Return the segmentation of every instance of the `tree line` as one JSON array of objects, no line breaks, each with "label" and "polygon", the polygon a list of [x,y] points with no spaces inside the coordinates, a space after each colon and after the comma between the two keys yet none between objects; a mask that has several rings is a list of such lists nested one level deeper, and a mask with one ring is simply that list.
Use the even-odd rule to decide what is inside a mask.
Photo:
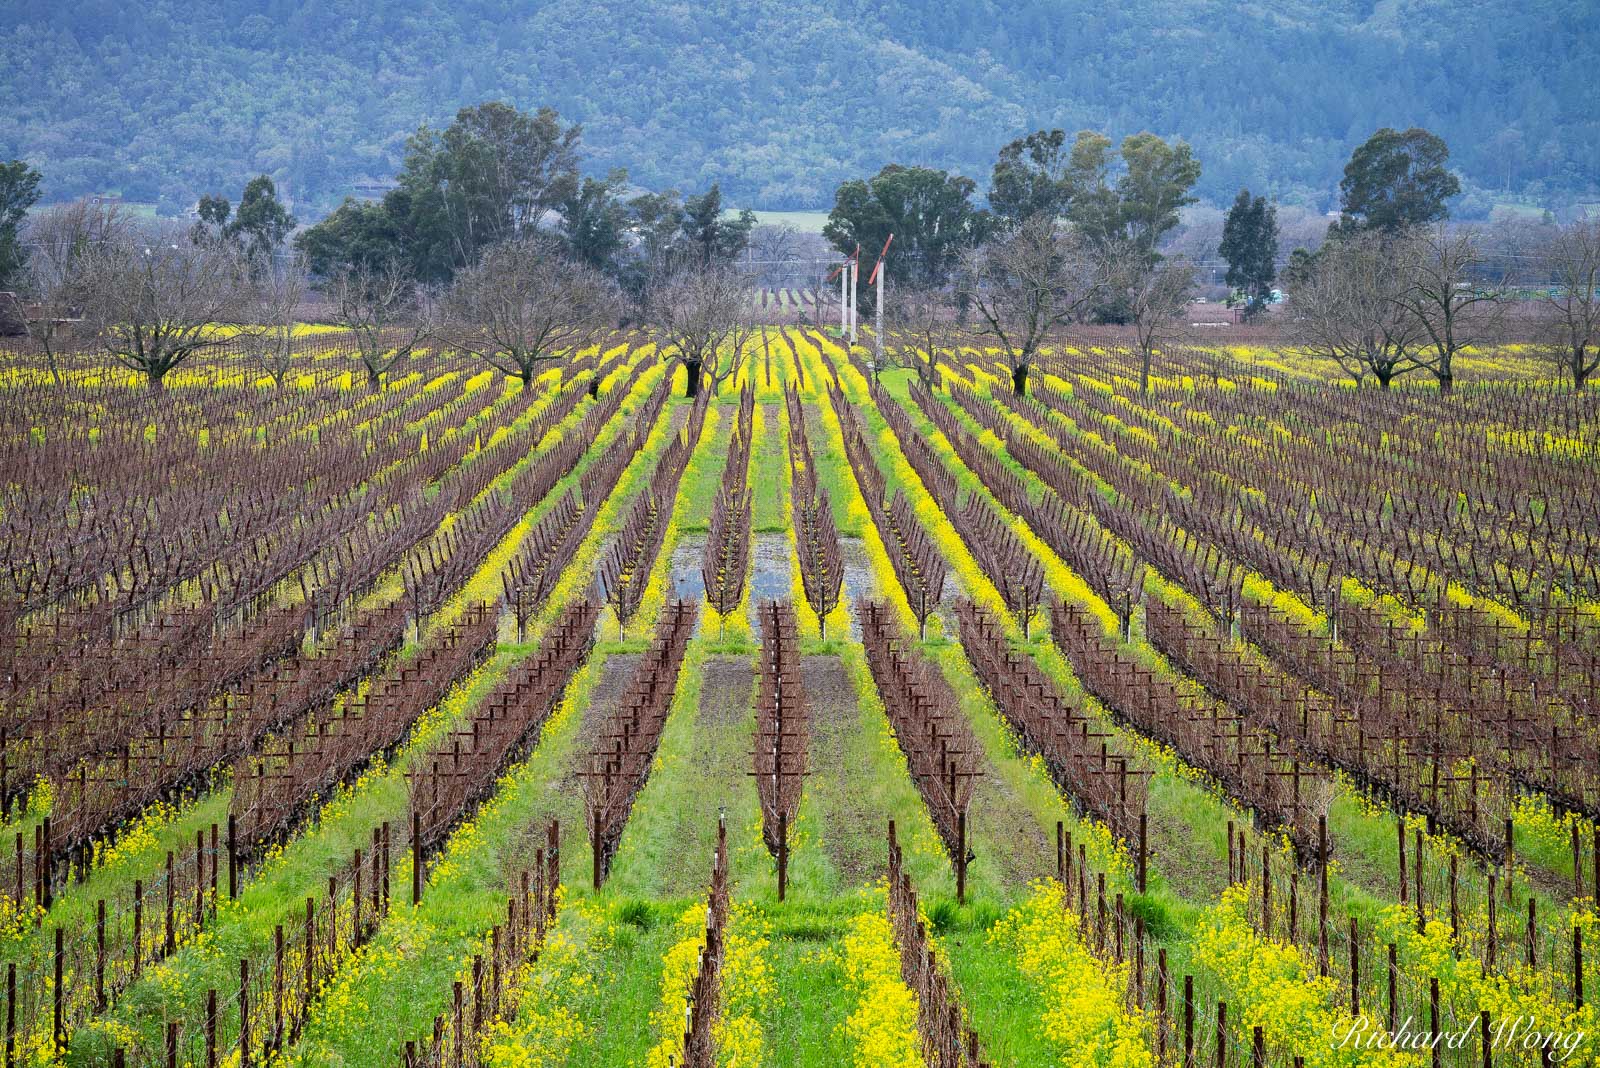
[{"label": "tree line", "polygon": [[[726,211],[716,182],[701,194],[631,191],[623,170],[599,179],[581,175],[581,130],[547,108],[529,112],[495,102],[462,109],[447,128],[417,130],[394,188],[378,201],[348,200],[322,221],[300,231],[266,175],[248,182],[237,205],[217,193],[201,198],[188,229],[140,224],[114,206],[83,202],[55,207],[22,224],[38,194],[39,174],[20,162],[0,166],[0,267],[34,305],[26,326],[57,375],[61,346],[88,338],[108,357],[142,374],[155,389],[176,366],[227,341],[213,324],[239,323],[234,342],[282,384],[307,296],[320,289],[331,319],[348,330],[371,386],[422,347],[461,351],[529,384],[546,365],[631,322],[655,333],[664,353],[688,367],[690,393],[734,374],[754,334],[753,273],[739,261],[751,248],[755,217]],[[841,182],[823,234],[841,258],[861,262],[861,278],[894,235],[883,269],[890,293],[883,321],[891,361],[908,351],[946,349],[958,333],[986,337],[1006,355],[1015,392],[1024,393],[1037,355],[1075,322],[1123,326],[1141,359],[1144,389],[1154,357],[1180,342],[1195,284],[1195,265],[1166,246],[1202,172],[1191,146],[1143,132],[1115,143],[1096,131],[1040,130],[1000,148],[982,205],[975,181],[935,168],[890,164],[869,178]],[[1342,213],[1319,250],[1296,249],[1285,272],[1287,342],[1386,388],[1401,375],[1426,370],[1448,391],[1460,351],[1495,339],[1522,280],[1490,269],[1477,234],[1445,225],[1458,186],[1442,139],[1417,128],[1379,131],[1353,152],[1340,186]],[[1540,338],[1562,372],[1580,387],[1596,369],[1600,313],[1595,286],[1600,247],[1595,224],[1546,228],[1531,255],[1554,282],[1538,293]],[[1279,238],[1275,203],[1242,189],[1226,217],[1218,247],[1241,316],[1259,318],[1277,298]],[[871,312],[875,293],[863,286],[860,303]]]}]

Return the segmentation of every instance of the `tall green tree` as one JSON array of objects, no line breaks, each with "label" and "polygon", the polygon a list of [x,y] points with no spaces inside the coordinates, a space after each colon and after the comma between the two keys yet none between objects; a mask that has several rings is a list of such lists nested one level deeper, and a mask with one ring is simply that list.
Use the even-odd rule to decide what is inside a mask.
[{"label": "tall green tree", "polygon": [[369,202],[347,198],[337,209],[320,222],[296,235],[294,246],[305,254],[312,272],[328,279],[345,268],[362,268],[370,272],[391,264],[410,261],[411,248],[404,215],[388,202]]},{"label": "tall green tree", "polygon": [[714,182],[707,192],[699,196],[687,198],[683,203],[681,229],[686,244],[703,266],[729,261],[744,253],[757,220],[754,213],[746,208],[731,219],[725,215],[720,185]]},{"label": "tall green tree", "polygon": [[451,125],[441,132],[424,126],[408,141],[405,165],[399,177],[399,188],[384,199],[386,209],[404,213],[412,241],[412,263],[420,280],[441,281],[456,269],[476,262],[484,247],[535,228],[545,215],[579,190],[579,126],[564,124],[555,110],[547,107],[530,114],[505,103],[492,101],[460,110]]},{"label": "tall green tree", "polygon": [[1153,257],[1161,239],[1178,224],[1180,208],[1197,202],[1192,190],[1200,176],[1201,167],[1187,144],[1181,140],[1169,143],[1153,133],[1143,132],[1125,138],[1119,147],[1123,170],[1115,186],[1115,210],[1109,218],[1115,225],[1115,233],[1090,234],[1091,238],[1103,241],[1113,237],[1131,242]]},{"label": "tall green tree", "polygon": [[276,253],[297,224],[295,217],[289,213],[278,197],[276,187],[269,175],[259,175],[246,185],[232,220],[226,227],[227,234],[238,241],[253,263]]},{"label": "tall green tree", "polygon": [[585,177],[579,188],[560,205],[560,229],[571,257],[591,268],[613,275],[618,271],[617,256],[625,248],[630,209],[619,195],[627,183],[627,171],[616,168],[603,181]]},{"label": "tall green tree", "polygon": [[226,239],[228,226],[233,207],[227,197],[217,194],[205,194],[198,199],[194,212],[195,220],[190,231],[191,240],[196,244],[219,244]]},{"label": "tall green tree", "polygon": [[1228,285],[1242,294],[1245,300],[1244,317],[1251,320],[1267,306],[1275,276],[1275,264],[1279,243],[1276,206],[1260,196],[1252,196],[1247,189],[1241,189],[1225,219],[1219,253],[1229,265],[1225,280]]},{"label": "tall green tree", "polygon": [[676,189],[642,194],[628,202],[629,226],[635,245],[636,256],[628,277],[630,288],[637,292],[642,291],[642,278],[661,278],[667,271],[681,240],[684,218],[682,199]]},{"label": "tall green tree", "polygon": [[21,159],[0,164],[0,287],[9,287],[14,284],[25,266],[26,251],[19,238],[20,225],[28,210],[40,199],[39,187],[42,179],[40,172]]},{"label": "tall green tree", "polygon": [[1461,192],[1458,178],[1448,170],[1449,148],[1439,136],[1416,126],[1402,132],[1386,127],[1379,130],[1353,152],[1340,184],[1342,215],[1336,226],[1339,233],[1370,229],[1391,235],[1448,218],[1447,201]]},{"label": "tall green tree", "polygon": [[992,171],[988,200],[992,211],[1006,224],[1015,224],[1035,215],[1043,214],[1053,217],[1062,215],[1072,194],[1070,156],[1063,129],[1035,131],[1002,147]]},{"label": "tall green tree", "polygon": [[[936,287],[947,282],[963,251],[981,242],[990,230],[990,215],[971,203],[977,185],[970,179],[936,169],[889,164],[871,179],[841,183],[822,235],[846,257],[860,247],[866,272],[892,233],[895,241],[886,263],[887,281],[893,286]],[[858,301],[866,311],[875,306],[875,294],[866,287],[864,273]]]}]

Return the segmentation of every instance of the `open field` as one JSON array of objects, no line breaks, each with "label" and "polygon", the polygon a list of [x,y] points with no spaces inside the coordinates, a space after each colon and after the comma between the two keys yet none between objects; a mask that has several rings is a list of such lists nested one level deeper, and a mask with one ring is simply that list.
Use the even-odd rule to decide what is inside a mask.
[{"label": "open field", "polygon": [[[305,332],[283,390],[228,355],[186,363],[152,393],[126,372],[69,364],[61,386],[29,356],[0,354],[0,650],[5,688],[0,732],[0,953],[7,968],[6,1065],[98,1065],[1089,1066],[1506,1066],[1600,1063],[1600,507],[1600,393],[1553,386],[1517,348],[1461,357],[1458,391],[1350,389],[1307,360],[1258,347],[1194,349],[1156,359],[1148,394],[1128,352],[1084,343],[1043,353],[1022,398],[994,352],[968,347],[875,376],[867,349],[795,325],[768,328],[756,355],[718,390],[686,399],[684,369],[622,333],[524,385],[461,359],[418,355],[368,391],[337,331]],[[1430,1051],[1361,1046],[1410,1018],[1410,1030],[1460,1036]]]}]

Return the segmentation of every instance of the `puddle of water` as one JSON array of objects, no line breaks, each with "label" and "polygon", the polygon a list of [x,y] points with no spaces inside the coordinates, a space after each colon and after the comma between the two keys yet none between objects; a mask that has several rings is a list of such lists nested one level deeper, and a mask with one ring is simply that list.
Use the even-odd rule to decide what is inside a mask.
[{"label": "puddle of water", "polygon": [[672,554],[670,566],[671,584],[669,599],[699,600],[704,599],[705,587],[702,571],[705,556],[706,538],[701,534],[689,534],[681,537]]},{"label": "puddle of water", "polygon": [[759,606],[768,600],[783,601],[791,596],[791,575],[788,534],[764,533],[753,536],[751,550],[752,564],[749,605],[750,624],[753,632],[759,633]]},{"label": "puddle of water", "polygon": [[861,633],[854,603],[858,597],[873,597],[877,595],[868,564],[864,542],[860,538],[840,536],[840,545],[844,568],[842,599],[846,605],[850,623],[850,639],[860,641]]}]

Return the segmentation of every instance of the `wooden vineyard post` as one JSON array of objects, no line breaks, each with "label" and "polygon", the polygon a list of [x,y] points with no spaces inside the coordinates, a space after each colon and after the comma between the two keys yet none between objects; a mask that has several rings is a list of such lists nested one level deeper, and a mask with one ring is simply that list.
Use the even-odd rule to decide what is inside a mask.
[{"label": "wooden vineyard post", "polygon": [[371,898],[370,905],[375,923],[383,914],[380,904],[381,864],[381,831],[378,827],[374,827],[370,852],[370,892]]},{"label": "wooden vineyard post", "polygon": [[1142,811],[1139,816],[1138,823],[1138,830],[1137,885],[1139,893],[1143,894],[1147,892],[1148,848],[1147,823],[1147,813]]},{"label": "wooden vineyard post", "polygon": [[1486,963],[1487,970],[1491,972],[1495,970],[1498,938],[1498,926],[1497,909],[1498,897],[1496,876],[1492,871],[1488,873]]},{"label": "wooden vineyard post", "polygon": [[228,880],[228,894],[231,901],[238,897],[238,863],[237,840],[237,824],[236,817],[230,813],[227,824]]},{"label": "wooden vineyard post", "polygon": [[1426,912],[1424,896],[1424,841],[1422,828],[1418,828],[1415,833],[1415,839],[1413,857],[1413,871],[1415,887],[1415,905],[1417,914],[1418,934],[1426,934]]},{"label": "wooden vineyard post", "polygon": [[41,826],[43,848],[39,857],[41,877],[41,904],[48,913],[53,904],[53,865],[51,860],[52,852],[52,837],[53,825],[51,816],[44,816]]},{"label": "wooden vineyard post", "polygon": [[54,956],[53,1025],[52,1040],[55,1051],[58,1056],[65,1053],[64,986],[64,931],[59,925],[55,927],[54,942]]},{"label": "wooden vineyard post", "polygon": [[136,880],[134,886],[133,934],[132,945],[132,969],[133,975],[136,979],[141,975],[142,959],[143,880]]},{"label": "wooden vineyard post", "polygon": [[1166,1057],[1167,1035],[1169,1020],[1168,987],[1169,981],[1166,948],[1158,946],[1157,967],[1157,1063],[1165,1063]]},{"label": "wooden vineyard post", "polygon": [[786,896],[788,857],[788,839],[787,812],[780,810],[778,814],[778,885],[777,890],[779,902],[784,901]]},{"label": "wooden vineyard post", "polygon": [[178,1060],[178,1021],[169,1021],[166,1029],[165,1044],[166,1062],[167,1068],[177,1068]]},{"label": "wooden vineyard post", "polygon": [[1537,952],[1536,899],[1530,898],[1528,902],[1528,914],[1526,934],[1526,950],[1527,964],[1530,970],[1537,968]]},{"label": "wooden vineyard post", "polygon": [[1482,1068],[1493,1068],[1493,1042],[1491,1032],[1491,1019],[1489,1010],[1481,1010],[1479,1019],[1480,1027],[1480,1044],[1482,1056]]},{"label": "wooden vineyard post", "polygon": [[1571,847],[1574,869],[1574,897],[1581,897],[1583,893],[1583,878],[1581,838],[1578,824],[1575,820],[1570,827]]},{"label": "wooden vineyard post", "polygon": [[1107,916],[1107,904],[1105,890],[1105,876],[1103,872],[1097,874],[1097,907],[1096,940],[1095,948],[1097,953],[1103,955],[1105,951]]},{"label": "wooden vineyard post", "polygon": [[1505,899],[1509,905],[1513,900],[1514,822],[1511,817],[1507,817],[1504,822],[1505,849],[1504,854]]},{"label": "wooden vineyard post", "polygon": [[598,818],[597,817],[591,830],[592,874],[592,888],[598,892],[602,885],[602,857],[601,842],[602,834]]},{"label": "wooden vineyard post", "polygon": [[421,836],[421,816],[419,811],[413,811],[411,825],[413,861],[412,884],[412,906],[419,905],[422,898],[424,867]]},{"label": "wooden vineyard post", "polygon": [[277,924],[274,931],[274,980],[273,993],[274,1001],[273,1022],[273,1044],[275,1048],[280,1047],[283,1041],[284,1029],[283,1013],[285,984],[285,943],[283,925]]},{"label": "wooden vineyard post", "polygon": [[1192,973],[1184,977],[1184,1031],[1182,1068],[1194,1068],[1194,987]]},{"label": "wooden vineyard post", "polygon": [[249,976],[249,961],[241,957],[240,964],[240,980],[238,1001],[239,1005],[240,1027],[239,1047],[240,1051],[240,1065],[246,1068],[251,1062],[250,1024],[248,992]]},{"label": "wooden vineyard post", "polygon": [[[1439,981],[1437,977],[1431,977],[1429,981],[1430,1011],[1430,1034],[1437,1036],[1440,1032],[1440,998]],[[1431,1060],[1432,1068],[1442,1068],[1441,1051],[1442,1043],[1435,1041],[1432,1045],[1432,1056]]]},{"label": "wooden vineyard post", "polygon": [[1253,1028],[1253,1056],[1252,1060],[1253,1068],[1266,1068],[1266,1054],[1263,1028],[1258,1025]]},{"label": "wooden vineyard post", "polygon": [[1359,984],[1360,966],[1359,920],[1353,915],[1350,919],[1350,1012],[1352,1016],[1360,1017],[1360,988]]},{"label": "wooden vineyard post", "polygon": [[208,989],[207,994],[205,1024],[205,1062],[206,1068],[217,1068],[217,995],[215,989]]},{"label": "wooden vineyard post", "polygon": [[1063,821],[1057,820],[1056,825],[1056,877],[1058,882],[1066,885],[1065,868],[1064,829]]},{"label": "wooden vineyard post", "polygon": [[172,851],[167,851],[166,869],[167,875],[166,890],[165,929],[163,948],[163,956],[170,956],[175,950],[174,909],[175,859]]},{"label": "wooden vineyard post", "polygon": [[[314,929],[314,902],[313,897],[307,896],[304,924],[304,980],[302,1006],[298,1019],[303,1020],[309,1009],[314,991],[314,956],[315,952]],[[295,1029],[297,1034],[299,1026],[297,1021]]]},{"label": "wooden vineyard post", "polygon": [[1227,1005],[1226,1001],[1219,1001],[1217,1005],[1216,1028],[1216,1068],[1227,1068],[1227,1033],[1226,1029]]},{"label": "wooden vineyard post", "polygon": [[559,820],[552,819],[549,830],[548,845],[548,876],[545,883],[546,893],[546,920],[553,920],[555,915],[555,892],[560,882],[559,854],[560,850],[560,829]]},{"label": "wooden vineyard post", "polygon": [[1458,870],[1457,857],[1452,853],[1449,859],[1450,926],[1453,940],[1459,937],[1460,922],[1458,894]]},{"label": "wooden vineyard post", "polygon": [[1397,817],[1398,875],[1398,895],[1400,904],[1404,905],[1408,903],[1407,849],[1404,817]]},{"label": "wooden vineyard post", "polygon": [[1576,1009],[1581,1013],[1584,1002],[1583,929],[1579,924],[1573,924],[1573,978],[1574,1000]]},{"label": "wooden vineyard post", "polygon": [[1329,896],[1327,818],[1324,814],[1318,820],[1319,909],[1318,928],[1318,950],[1319,976],[1326,977],[1330,971],[1328,927],[1328,918]]},{"label": "wooden vineyard post", "polygon": [[1387,981],[1388,1005],[1388,1027],[1391,1033],[1397,1030],[1397,985],[1398,979],[1397,944],[1390,942],[1387,947],[1388,956]]},{"label": "wooden vineyard post", "polygon": [[1271,876],[1270,863],[1271,859],[1270,845],[1264,844],[1262,848],[1261,878],[1262,892],[1261,896],[1262,904],[1262,931],[1266,938],[1271,939],[1272,922]]},{"label": "wooden vineyard post", "polygon": [[455,1046],[455,1052],[454,1063],[460,1068],[464,1063],[464,1037],[463,1033],[464,1023],[463,984],[461,980],[455,980],[453,984],[453,1011]]},{"label": "wooden vineyard post", "polygon": [[1112,925],[1114,946],[1113,950],[1116,963],[1121,964],[1125,961],[1124,933],[1126,917],[1123,894],[1119,891],[1114,898],[1114,907],[1112,917]]},{"label": "wooden vineyard post", "polygon": [[15,1068],[16,991],[16,963],[10,962],[7,966],[7,996],[5,1042],[5,1068]]},{"label": "wooden vineyard post", "polygon": [[1135,1005],[1142,1008],[1144,1001],[1144,961],[1145,939],[1144,920],[1142,916],[1137,916],[1135,922],[1134,959],[1134,967]]},{"label": "wooden vineyard post", "polygon": [[97,903],[96,932],[96,972],[95,977],[96,1005],[97,1011],[103,1011],[106,1007],[105,982],[106,948],[106,912],[104,899],[99,899]]},{"label": "wooden vineyard post", "polygon": [[205,838],[203,829],[197,829],[195,837],[195,888],[193,926],[197,930],[202,926],[205,879]]},{"label": "wooden vineyard post", "polygon": [[956,869],[957,899],[958,905],[965,904],[965,899],[967,864],[967,814],[964,810],[957,814],[957,854]]}]

